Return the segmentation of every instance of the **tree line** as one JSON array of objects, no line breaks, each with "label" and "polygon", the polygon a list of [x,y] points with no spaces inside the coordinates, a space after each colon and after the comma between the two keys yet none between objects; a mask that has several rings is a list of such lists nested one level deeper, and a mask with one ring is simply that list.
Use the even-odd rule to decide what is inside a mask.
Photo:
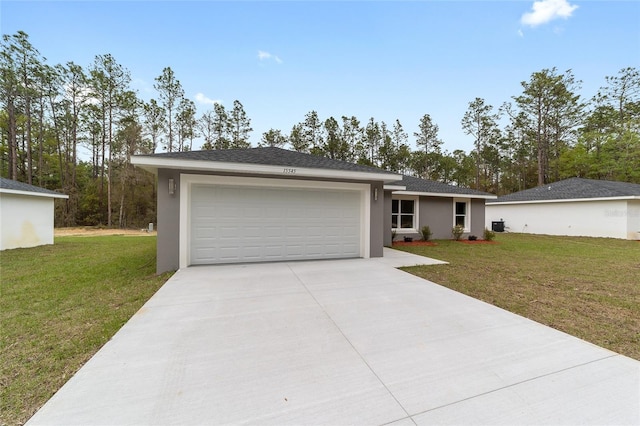
[{"label": "tree line", "polygon": [[[155,177],[130,165],[131,155],[161,152],[241,148],[250,148],[251,121],[238,99],[228,109],[219,102],[199,116],[194,102],[186,97],[180,81],[169,66],[153,82],[157,97],[144,102],[131,87],[131,73],[110,54],[98,55],[86,68],[73,62],[51,65],[30,42],[27,33],[2,36],[0,62],[0,175],[68,194],[70,198],[56,203],[56,224],[60,226],[91,225],[138,227],[155,220]],[[554,68],[535,72],[522,84],[522,93],[496,108],[478,97],[469,103],[460,127],[475,140],[471,152],[444,150],[438,126],[429,114],[424,114],[411,138],[398,119],[390,124],[371,118],[364,123],[354,116],[320,118],[315,110],[309,112],[287,132],[272,128],[262,134],[258,146],[275,146],[362,164],[498,194],[505,194],[573,176],[640,183],[640,72],[631,66],[605,78],[605,84],[589,101],[580,97],[581,82],[570,71],[560,72]]]}]

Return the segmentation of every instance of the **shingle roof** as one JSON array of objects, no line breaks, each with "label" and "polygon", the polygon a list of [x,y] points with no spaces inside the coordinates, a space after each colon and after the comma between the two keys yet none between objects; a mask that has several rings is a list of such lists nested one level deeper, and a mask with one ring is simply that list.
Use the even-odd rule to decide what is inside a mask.
[{"label": "shingle roof", "polygon": [[344,161],[273,147],[261,147],[257,148],[214,150],[191,151],[141,155],[137,157],[170,158],[181,160],[190,160],[265,165],[306,168],[338,170],[360,172],[376,173],[387,172],[378,168],[355,164]]},{"label": "shingle roof", "polygon": [[50,195],[60,197],[66,197],[66,195],[50,190],[36,186],[13,180],[5,178],[0,177],[0,189],[13,190],[11,191],[33,192],[33,193]]},{"label": "shingle roof", "polygon": [[640,196],[640,184],[579,178],[568,179],[525,190],[499,197],[491,202],[545,201],[556,200],[623,197],[634,196]]},{"label": "shingle roof", "polygon": [[432,193],[441,194],[467,195],[484,196],[492,197],[493,194],[472,189],[460,187],[440,182],[413,177],[404,175],[402,180],[390,184],[390,185],[405,186],[407,191],[414,192]]}]

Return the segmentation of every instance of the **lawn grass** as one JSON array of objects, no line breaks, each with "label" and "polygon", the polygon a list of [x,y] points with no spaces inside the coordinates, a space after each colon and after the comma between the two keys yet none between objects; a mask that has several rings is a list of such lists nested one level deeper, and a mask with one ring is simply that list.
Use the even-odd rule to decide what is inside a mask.
[{"label": "lawn grass", "polygon": [[97,237],[57,237],[54,245],[4,251],[0,254],[0,424],[7,425],[22,424],[64,384],[157,290],[169,278],[170,274],[155,276],[156,237],[101,236]]},{"label": "lawn grass", "polygon": [[601,238],[563,237],[517,234],[499,234],[495,244],[470,245],[452,241],[437,241],[437,246],[409,246],[396,248],[451,263],[444,265],[403,268],[408,272],[591,342],[640,361],[640,242]]}]

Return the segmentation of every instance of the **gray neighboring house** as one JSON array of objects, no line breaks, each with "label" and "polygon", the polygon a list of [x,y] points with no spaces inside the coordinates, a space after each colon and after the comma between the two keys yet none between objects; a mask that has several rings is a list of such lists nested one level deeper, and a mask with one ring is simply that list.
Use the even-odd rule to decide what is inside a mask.
[{"label": "gray neighboring house", "polygon": [[68,195],[9,179],[0,178],[0,250],[33,247],[41,245],[54,244],[54,199],[67,199]]},{"label": "gray neighboring house", "polygon": [[513,232],[554,235],[603,237],[636,240],[640,240],[640,184],[579,178],[572,178],[502,196],[487,203],[487,222],[503,220],[507,230]]},{"label": "gray neighboring house", "polygon": [[[457,221],[464,224],[467,231],[482,235],[484,220],[484,201],[493,195],[409,177],[375,168],[277,148],[258,148],[167,153],[133,156],[132,163],[157,175],[158,184],[157,197],[158,209],[157,273],[179,269],[192,265],[293,260],[382,257],[384,245],[391,245],[391,223],[400,223],[399,235],[416,235],[420,226],[430,225],[435,238],[450,238],[453,225]],[[412,202],[414,207],[413,214],[407,210]],[[412,229],[407,227],[410,214]]]},{"label": "gray neighboring house", "polygon": [[[385,185],[385,229],[396,231],[395,241],[408,237],[416,239],[420,238],[419,230],[424,226],[429,226],[432,233],[432,239],[450,239],[452,235],[452,228],[458,224],[463,226],[465,236],[474,235],[482,238],[485,226],[485,201],[498,198],[495,195],[471,189],[459,187],[439,182],[407,176],[403,176],[402,180]],[[391,245],[392,232],[385,232],[385,245]]]}]

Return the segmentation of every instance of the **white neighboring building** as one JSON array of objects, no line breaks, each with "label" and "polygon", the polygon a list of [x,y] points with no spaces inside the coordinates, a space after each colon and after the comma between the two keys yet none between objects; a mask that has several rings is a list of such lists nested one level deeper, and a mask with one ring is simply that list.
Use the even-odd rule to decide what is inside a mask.
[{"label": "white neighboring building", "polygon": [[60,198],[67,199],[68,195],[61,194],[50,190],[4,178],[0,178],[0,250],[31,247],[54,243],[54,198]]},{"label": "white neighboring building", "polygon": [[490,230],[494,221],[504,221],[505,230],[509,232],[552,235],[606,237],[633,240],[640,240],[640,184],[576,178],[572,178],[499,197],[495,200],[486,200],[486,225]]}]

